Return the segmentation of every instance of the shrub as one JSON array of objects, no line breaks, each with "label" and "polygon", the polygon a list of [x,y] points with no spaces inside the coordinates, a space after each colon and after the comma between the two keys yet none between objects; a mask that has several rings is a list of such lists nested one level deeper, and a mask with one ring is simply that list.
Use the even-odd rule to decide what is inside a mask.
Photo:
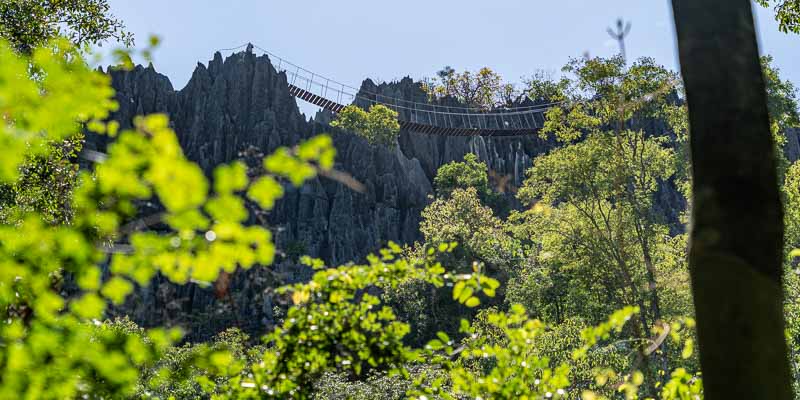
[{"label": "shrub", "polygon": [[371,144],[376,145],[393,146],[399,134],[400,127],[397,119],[398,113],[388,107],[378,104],[371,106],[368,112],[359,107],[354,105],[347,106],[338,114],[336,119],[331,124],[331,126],[351,131],[364,138]]}]

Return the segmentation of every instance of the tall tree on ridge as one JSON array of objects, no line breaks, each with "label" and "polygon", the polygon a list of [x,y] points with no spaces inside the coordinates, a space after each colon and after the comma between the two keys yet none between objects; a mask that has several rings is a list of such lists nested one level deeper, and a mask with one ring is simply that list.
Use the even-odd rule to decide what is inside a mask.
[{"label": "tall tree on ridge", "polygon": [[112,14],[107,0],[63,0],[57,1],[35,0],[3,0],[0,4],[0,38],[7,40],[17,51],[28,53],[34,48],[42,45],[59,36],[65,37],[78,46],[91,45],[99,45],[108,40],[117,41],[127,46],[133,45],[133,35],[125,29],[124,23]]},{"label": "tall tree on ridge", "polygon": [[774,3],[775,19],[779,24],[779,30],[785,33],[791,33],[789,32],[800,34],[800,0],[755,0],[756,3],[764,7],[771,7]]}]

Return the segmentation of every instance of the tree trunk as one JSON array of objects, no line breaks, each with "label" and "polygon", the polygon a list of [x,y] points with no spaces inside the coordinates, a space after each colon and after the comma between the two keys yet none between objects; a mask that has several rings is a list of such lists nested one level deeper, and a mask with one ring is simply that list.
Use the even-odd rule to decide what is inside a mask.
[{"label": "tree trunk", "polygon": [[686,89],[689,113],[693,184],[692,223],[689,262],[697,321],[700,354],[706,398],[710,400],[723,399],[788,399],[792,397],[784,329],[781,276],[783,221],[773,143],[769,127],[765,89],[760,64],[750,0],[672,0],[682,72]]}]

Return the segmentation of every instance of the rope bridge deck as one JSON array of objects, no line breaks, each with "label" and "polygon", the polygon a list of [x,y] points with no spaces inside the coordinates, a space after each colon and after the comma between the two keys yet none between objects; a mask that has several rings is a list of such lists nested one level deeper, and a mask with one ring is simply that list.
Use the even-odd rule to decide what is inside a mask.
[{"label": "rope bridge deck", "polygon": [[384,105],[398,113],[398,121],[402,129],[425,134],[448,136],[515,136],[536,135],[544,122],[544,114],[553,104],[486,110],[470,107],[443,106],[426,102],[416,102],[397,97],[393,97],[361,91],[298,66],[272,53],[257,46],[246,44],[229,50],[234,50],[247,46],[248,52],[256,48],[268,55],[271,62],[278,72],[286,73],[290,95],[334,113],[338,113],[350,103],[366,108],[376,104]]},{"label": "rope bridge deck", "polygon": [[[515,136],[531,134],[536,132],[536,130],[521,128],[523,129],[501,129],[473,128],[441,126],[413,122],[398,118],[401,129],[404,129],[415,132],[429,134],[449,136]],[[335,113],[340,112],[345,106],[290,84],[289,87],[289,92],[292,96]]]}]

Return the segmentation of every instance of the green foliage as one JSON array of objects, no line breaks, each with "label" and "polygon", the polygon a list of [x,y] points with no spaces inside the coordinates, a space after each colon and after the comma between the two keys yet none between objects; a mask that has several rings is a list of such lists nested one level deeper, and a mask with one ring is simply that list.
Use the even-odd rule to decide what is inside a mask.
[{"label": "green foliage", "polygon": [[789,128],[800,126],[800,109],[798,109],[797,89],[789,80],[783,80],[780,76],[780,71],[772,65],[774,59],[770,56],[763,56],[761,59],[762,69],[764,74],[767,92],[767,103],[772,123],[778,126],[778,131],[783,132]]},{"label": "green foliage", "polygon": [[394,146],[398,137],[400,128],[397,118],[398,116],[397,112],[383,105],[377,104],[371,106],[367,112],[355,105],[348,106],[338,113],[336,119],[332,121],[331,126],[354,132],[358,135],[366,139],[370,144],[388,146]]},{"label": "green foliage", "polygon": [[[800,210],[800,161],[792,164],[785,173],[783,189],[784,219],[785,230],[784,241],[784,251],[786,255],[784,263],[784,311],[787,327],[787,340],[794,373],[797,374],[800,363],[800,269],[798,269],[797,259],[800,255]],[[796,394],[800,393],[800,382],[795,381],[793,386]]]},{"label": "green foliage", "polygon": [[652,136],[639,127],[647,120],[666,120],[679,140],[685,135],[685,110],[677,101],[678,80],[675,74],[647,59],[640,59],[627,67],[621,57],[572,60],[563,70],[573,77],[560,83],[560,89],[567,101],[547,113],[542,136],[553,135],[565,144],[536,159],[517,195],[520,200],[533,206],[528,210],[513,213],[509,218],[514,236],[524,244],[527,259],[524,268],[509,288],[512,300],[522,300],[549,322],[580,318],[592,323],[627,305],[637,305],[636,319],[624,334],[631,337],[630,351],[642,360],[649,360],[647,369],[632,364],[628,369],[641,369],[641,379],[633,375],[617,383],[625,392],[655,395],[673,357],[671,347],[667,342],[655,354],[647,348],[645,337],[658,334],[665,320],[683,315],[691,309],[687,284],[688,276],[685,261],[685,241],[670,237],[666,221],[654,208],[657,193],[674,179],[680,164],[671,136]]},{"label": "green foliage", "polygon": [[[571,142],[583,137],[585,132],[597,132],[618,127],[622,122],[634,119],[661,118],[676,122],[685,120],[685,114],[681,113],[682,107],[675,101],[674,93],[680,90],[678,75],[657,64],[650,58],[640,58],[628,67],[620,56],[609,58],[572,59],[562,70],[574,77],[567,82],[561,82],[559,90],[569,102],[562,106],[552,108],[548,111],[546,121],[540,133],[543,137],[551,135],[564,142]],[[675,131],[679,135],[683,132]]]},{"label": "green foliage", "polygon": [[[572,284],[570,276],[563,267],[543,264],[537,262],[537,250],[526,248],[517,268],[509,279],[505,288],[505,303],[509,305],[514,304],[521,304],[533,315],[545,321],[558,324],[565,323],[571,319],[585,313],[591,315],[600,314],[600,311],[592,312],[591,303],[586,303],[587,307],[580,314],[573,309],[570,298],[566,295],[569,291],[568,285]],[[525,240],[530,237],[524,236]]]},{"label": "green foliage", "polygon": [[566,94],[569,84],[569,80],[565,78],[558,80],[553,79],[550,75],[542,71],[538,71],[524,81],[525,86],[524,93],[533,101],[538,104],[558,102],[566,100]]},{"label": "green foliage", "polygon": [[63,0],[57,1],[35,0],[4,0],[0,5],[0,39],[6,40],[17,51],[28,53],[35,48],[41,46],[58,37],[65,37],[79,47],[86,45],[96,45],[111,39],[121,42],[126,45],[133,45],[133,35],[125,30],[124,24],[112,15],[107,0]]},{"label": "green foliage", "polygon": [[[664,243],[665,228],[655,223],[655,217],[648,214],[659,183],[670,178],[673,153],[661,145],[658,139],[646,138],[640,133],[623,131],[622,149],[617,148],[617,139],[609,133],[592,133],[583,141],[558,149],[537,159],[518,195],[525,202],[539,201],[532,209],[511,215],[510,222],[525,225],[518,233],[536,243],[535,264],[531,271],[542,271],[562,293],[549,293],[551,299],[561,304],[558,314],[550,316],[558,320],[565,312],[592,320],[626,304],[637,304],[645,299],[638,294],[638,287],[645,284],[647,270],[642,252],[642,240],[647,240],[650,257],[657,262],[661,256],[658,251]],[[628,174],[620,181],[615,161],[620,163]],[[620,186],[628,188],[630,192],[620,192]],[[649,232],[642,230],[647,225]]]},{"label": "green foliage", "polygon": [[[532,84],[530,91],[542,101],[556,97],[569,100],[549,113],[545,130],[566,144],[535,160],[518,198],[535,205],[503,222],[480,197],[491,193],[485,165],[471,155],[441,168],[434,182],[440,196],[425,209],[420,228],[426,243],[407,250],[394,244],[363,262],[330,268],[293,250],[292,254],[316,270],[311,280],[277,289],[278,296],[291,304],[278,327],[262,338],[264,345],[252,347],[246,334],[230,329],[206,344],[175,346],[179,331],[143,330],[127,319],[102,322],[108,304],[119,304],[158,273],[173,283],[212,284],[222,272],[271,264],[275,253],[271,232],[264,227],[246,225],[253,203],[269,211],[289,184],[297,186],[334,166],[335,151],[329,136],[319,136],[292,148],[280,148],[262,160],[265,176],[253,176],[241,162],[217,166],[210,180],[185,157],[165,115],[138,117],[132,129],[117,133],[117,123],[104,121],[115,108],[107,76],[90,70],[70,46],[61,41],[20,58],[6,46],[0,46],[0,111],[4,116],[0,131],[5,156],[0,161],[4,207],[0,211],[0,307],[5,323],[0,330],[0,398],[312,398],[585,398],[702,398],[702,387],[693,346],[693,320],[680,317],[691,310],[685,263],[686,235],[672,235],[653,210],[656,193],[676,175],[678,154],[664,138],[645,134],[636,123],[648,118],[669,120],[681,141],[683,108],[675,104],[674,75],[646,59],[627,67],[619,59],[574,61],[566,68],[575,79]],[[396,114],[373,107],[369,112],[349,107],[335,125],[365,135],[372,143],[391,144],[396,141]],[[64,147],[84,128],[115,137],[106,154],[91,171],[77,172],[67,161],[78,147]],[[790,240],[798,236],[796,203],[800,167],[792,166],[786,174],[787,226]],[[774,75],[774,106],[792,124],[792,89]],[[156,215],[140,216],[136,205],[145,200],[163,206]],[[788,312],[796,313],[797,279],[789,279]],[[52,197],[39,189],[55,182],[71,182]],[[469,77],[465,87],[494,85],[494,79]],[[458,89],[463,77],[451,71],[440,76]],[[796,320],[789,323],[790,341],[799,338]],[[65,297],[65,285],[75,283],[78,292]],[[426,335],[416,335],[422,318]],[[460,317],[477,315],[471,323]]]},{"label": "green foliage", "polygon": [[785,214],[785,244],[787,255],[793,249],[800,247],[800,161],[797,161],[788,168],[785,174],[783,187],[783,191]]},{"label": "green foliage", "polygon": [[[642,130],[623,129],[632,119],[669,117],[681,111],[670,99],[675,80],[674,74],[644,58],[626,68],[620,57],[609,59],[574,60],[564,69],[576,77],[569,85],[572,104],[554,108],[548,114],[542,135],[552,134],[568,144],[536,159],[518,195],[523,202],[537,203],[532,209],[512,215],[511,221],[522,226],[516,231],[535,238],[536,264],[557,282],[566,291],[559,296],[570,311],[585,310],[582,316],[592,320],[626,304],[640,304],[643,326],[648,326],[661,317],[656,290],[660,285],[657,273],[666,229],[653,211],[654,198],[659,187],[670,179],[675,171],[675,153],[669,148],[665,137],[650,137]],[[644,294],[638,289],[650,286]]]},{"label": "green foliage", "polygon": [[[371,373],[364,379],[353,379],[342,373],[327,373],[320,378],[315,387],[314,399],[323,400],[399,400],[408,398],[407,391],[414,389],[413,377],[424,375],[434,380],[441,379],[447,379],[446,373],[433,365],[425,364],[412,364],[406,367],[410,373],[408,378],[398,375],[392,375],[381,372]],[[448,386],[446,380],[444,385]]]},{"label": "green foliage", "polygon": [[423,90],[427,92],[431,99],[441,99],[447,97],[453,98],[469,106],[487,110],[497,107],[511,105],[518,95],[516,90],[512,84],[504,83],[502,77],[488,67],[484,67],[475,72],[466,71],[458,73],[450,67],[446,67],[438,72],[436,78],[426,80],[423,84]]},{"label": "green foliage", "polygon": [[688,274],[688,263],[686,255],[688,250],[688,233],[683,233],[668,238],[664,238],[656,243],[655,253],[658,255],[656,267],[659,284],[661,307],[670,314],[674,316],[688,316],[694,313],[691,284]]},{"label": "green foliage", "polygon": [[[546,204],[555,205],[560,201],[567,201],[571,203],[595,202],[616,196],[619,191],[617,176],[617,165],[621,164],[629,173],[622,182],[627,186],[633,186],[637,196],[643,198],[639,201],[645,201],[656,192],[658,182],[668,178],[674,173],[673,164],[673,152],[663,144],[665,140],[645,137],[644,133],[627,131],[619,133],[620,137],[616,137],[614,133],[597,133],[588,135],[582,142],[559,148],[546,155],[538,157],[534,162],[534,166],[528,171],[528,178],[519,192],[519,196],[522,200],[530,203],[538,200]],[[645,167],[636,168],[638,162]]]},{"label": "green foliage", "polygon": [[[605,321],[596,326],[583,327],[574,323],[550,327],[538,320],[529,318],[521,305],[513,305],[508,312],[487,311],[479,315],[474,326],[462,319],[461,331],[468,334],[459,347],[445,334],[441,333],[425,347],[430,362],[448,372],[448,379],[421,374],[416,380],[417,387],[410,392],[417,400],[433,396],[444,399],[471,398],[515,399],[520,398],[580,398],[587,399],[616,398],[620,393],[627,399],[637,399],[646,377],[631,360],[629,340],[613,340],[622,333],[625,324],[639,311],[636,307],[627,307],[615,312]],[[683,368],[677,368],[660,393],[662,399],[678,399],[689,394],[702,398],[702,382]],[[676,342],[680,342],[679,328],[674,328],[671,334]],[[622,375],[615,371],[629,369],[631,373]]]},{"label": "green foliage", "polygon": [[[635,358],[629,367],[624,369],[602,368],[594,368],[595,382],[591,390],[584,390],[581,397],[586,400],[617,398],[620,393],[625,399],[654,398],[665,400],[691,400],[702,399],[704,395],[701,373],[692,374],[688,368],[697,366],[697,360],[689,360],[693,357],[694,329],[694,320],[690,318],[681,318],[666,326],[665,341],[659,344],[663,347],[667,341],[673,344],[675,349],[680,349],[680,354],[673,358],[683,360],[686,367],[677,367],[670,371],[660,369],[659,374],[662,378],[654,385],[656,389],[650,394],[641,392],[647,385],[647,375],[638,370],[640,358]],[[595,327],[586,328],[581,334],[590,342],[599,338],[607,338],[609,333],[614,330],[620,333],[622,325],[631,317],[631,307],[616,312],[605,322]],[[624,346],[625,341],[619,341],[604,347],[597,347],[588,354],[606,352],[610,348]],[[657,339],[643,339],[652,347],[658,344]],[[582,359],[582,349],[579,349],[576,359]],[[633,371],[622,376],[619,371]]]},{"label": "green foliage", "polygon": [[211,342],[198,344],[187,343],[181,346],[170,347],[166,349],[157,362],[142,371],[136,396],[145,399],[167,399],[200,398],[205,394],[200,384],[209,381],[209,376],[214,376],[213,385],[227,385],[227,376],[250,372],[244,367],[259,360],[264,350],[263,346],[250,346],[249,336],[236,328],[230,328],[216,335]]},{"label": "green foliage", "polygon": [[581,358],[586,356],[588,350],[598,343],[599,340],[608,339],[613,331],[620,333],[627,321],[629,321],[633,315],[639,313],[640,310],[636,307],[629,306],[616,311],[609,316],[608,320],[603,322],[596,326],[590,327],[585,329],[580,333],[584,343],[583,347],[576,349],[573,354],[573,358]]},{"label": "green foliage", "polygon": [[775,19],[779,24],[779,30],[785,33],[791,32],[800,34],[800,1],[796,0],[756,0],[756,3],[764,7],[771,7],[774,3]]},{"label": "green foliage", "polygon": [[[0,225],[0,310],[6,323],[0,331],[0,381],[0,398],[74,398],[86,395],[117,398],[134,394],[141,370],[150,366],[167,347],[181,335],[176,331],[153,330],[146,332],[114,328],[97,330],[93,321],[101,318],[108,303],[120,304],[136,285],[146,285],[157,272],[174,282],[212,283],[220,272],[272,263],[274,249],[269,231],[261,227],[240,225],[248,213],[244,207],[244,193],[255,193],[255,200],[271,205],[283,192],[273,188],[250,190],[250,179],[243,175],[241,165],[222,166],[214,173],[216,179],[212,187],[196,164],[187,161],[164,115],[136,118],[134,130],[121,131],[93,172],[81,171],[72,199],[72,217],[69,225],[48,225],[48,216],[30,208],[18,207],[13,225]],[[115,134],[117,123],[101,123],[116,107],[107,76],[90,69],[66,42],[60,41],[32,52],[31,58],[17,57],[6,44],[0,44],[0,111],[4,116],[0,131],[0,140],[5,146],[0,168],[0,183],[14,184],[25,161],[35,157],[48,158],[55,147],[48,145],[76,134],[84,123],[95,132]],[[265,160],[269,171],[294,182],[316,175],[316,170],[329,168],[332,162],[330,139],[317,139],[294,150],[282,149],[280,159],[296,167],[289,171],[274,166],[275,157]],[[168,229],[142,232],[140,227],[148,224],[136,221],[136,202],[150,200],[163,205],[163,213],[143,219],[163,222]],[[215,373],[229,372],[229,355],[213,351],[204,368]],[[74,278],[80,292],[66,299],[62,293],[62,275]],[[109,265],[110,276],[101,273],[100,265]]]},{"label": "green foliage", "polygon": [[420,229],[427,243],[438,245],[442,243],[457,242],[461,244],[457,251],[459,256],[463,256],[466,265],[470,265],[474,259],[492,265],[501,265],[514,253],[514,247],[508,236],[504,232],[502,221],[495,217],[491,209],[483,205],[478,197],[477,188],[469,187],[465,189],[456,189],[451,193],[449,198],[436,200],[423,210]]},{"label": "green foliage", "polygon": [[[530,351],[531,345],[544,333],[546,326],[539,321],[529,319],[521,306],[511,307],[510,313],[491,313],[486,317],[489,326],[497,330],[503,339],[502,343],[492,341],[484,336],[473,336],[466,340],[458,353],[456,362],[449,361],[450,355],[455,352],[447,337],[441,338],[445,355],[438,359],[449,372],[454,396],[438,393],[438,388],[435,382],[424,390],[429,394],[435,394],[447,399],[452,399],[467,396],[473,398],[513,399],[526,398],[564,398],[569,384],[568,367],[563,364],[555,368],[550,368],[548,360],[537,356]],[[468,368],[467,365],[476,361],[491,359],[493,365],[489,368]],[[463,329],[469,334],[469,324],[464,324]],[[438,350],[436,345],[428,345],[431,351]]]},{"label": "green foliage", "polygon": [[487,172],[487,165],[483,162],[479,162],[475,154],[469,153],[464,156],[463,162],[455,162],[448,163],[439,168],[434,179],[434,186],[438,196],[443,197],[448,197],[456,189],[466,189],[470,187],[475,188],[480,196],[485,196],[491,193]]},{"label": "green foliage", "polygon": [[[115,110],[115,104],[99,104],[100,109],[91,111],[89,99],[96,98],[106,101],[104,93],[92,93],[93,90],[108,90],[105,75],[86,74],[81,54],[61,38],[51,45],[55,48],[53,55],[43,50],[33,57],[34,62],[29,65],[31,80],[37,82],[46,95],[38,97],[27,95],[30,101],[41,101],[41,104],[29,104],[36,107],[86,107],[85,110],[67,108],[67,117],[74,113],[71,126],[65,120],[44,121],[50,126],[38,126],[34,124],[25,128],[33,131],[46,128],[57,135],[53,137],[38,136],[26,139],[31,147],[13,156],[18,157],[24,153],[25,162],[18,168],[9,172],[16,175],[12,182],[0,181],[0,221],[11,223],[25,212],[38,211],[49,223],[69,223],[72,215],[71,193],[77,185],[78,169],[76,159],[82,148],[84,136],[82,130],[113,136],[117,134],[119,124],[113,121],[107,125],[98,122],[110,111]],[[87,97],[73,96],[47,96],[48,90],[53,90],[57,93],[82,90],[69,80],[74,75],[79,81],[86,79]],[[130,51],[118,50],[113,53],[122,68],[132,67]],[[151,39],[151,46],[141,52],[147,60],[157,39]],[[15,121],[27,123],[23,116],[16,116]],[[52,65],[54,58],[63,65]],[[66,86],[56,89],[55,84]],[[70,103],[74,99],[78,103]]]},{"label": "green foliage", "polygon": [[[315,383],[327,373],[337,372],[361,376],[373,371],[391,371],[390,377],[398,373],[408,378],[407,363],[420,360],[420,353],[403,344],[402,339],[409,331],[409,325],[397,320],[392,308],[380,304],[379,298],[370,294],[368,289],[373,287],[390,288],[412,279],[422,280],[441,288],[447,281],[465,281],[464,285],[473,293],[481,291],[483,286],[496,287],[498,283],[484,277],[456,277],[446,273],[441,264],[435,261],[438,252],[432,249],[421,258],[412,260],[401,258],[402,248],[390,242],[389,248],[368,257],[367,265],[349,265],[325,269],[320,260],[304,260],[318,270],[309,282],[284,287],[278,291],[290,295],[293,305],[289,310],[283,324],[263,338],[270,345],[259,362],[250,366],[251,373],[231,377],[227,386],[204,386],[208,391],[217,393],[217,398],[309,398],[313,395]],[[453,245],[444,245],[437,250],[444,252],[452,251]]]},{"label": "green foliage", "polygon": [[499,215],[507,215],[510,207],[508,200],[502,194],[494,190],[490,181],[486,163],[478,160],[476,154],[468,153],[464,155],[463,161],[455,161],[442,165],[438,170],[433,182],[436,194],[439,198],[446,199],[451,196],[452,192],[457,189],[467,189],[471,187],[475,189],[482,203],[486,205]]},{"label": "green foliage", "polygon": [[[19,167],[27,156],[47,155],[49,141],[62,141],[81,131],[81,124],[104,119],[117,107],[112,100],[113,92],[109,85],[109,77],[90,70],[77,52],[66,41],[56,41],[50,47],[35,50],[31,58],[20,58],[6,45],[0,45],[0,58],[4,59],[0,66],[0,113],[6,117],[0,131],[0,146],[6,150],[0,162],[0,183],[13,183],[19,175]],[[48,72],[34,78],[28,73],[31,67]]]},{"label": "green foliage", "polygon": [[[533,343],[532,352],[540,357],[546,358],[550,360],[551,365],[565,365],[569,366],[570,385],[567,391],[570,396],[577,397],[587,390],[613,396],[615,392],[612,382],[616,383],[614,378],[609,379],[604,385],[599,383],[597,377],[609,378],[608,371],[628,371],[632,368],[631,357],[631,347],[628,341],[622,340],[614,340],[623,334],[613,334],[588,349],[583,357],[573,357],[576,349],[580,350],[587,347],[582,335],[585,331],[592,328],[581,320],[572,318],[555,325],[550,325],[546,331]],[[617,376],[616,381],[622,381]]]},{"label": "green foliage", "polygon": [[690,400],[703,398],[702,379],[682,368],[678,368],[671,373],[669,381],[665,384],[660,397],[665,400]]},{"label": "green foliage", "polygon": [[78,165],[73,162],[82,148],[83,136],[78,134],[59,142],[43,143],[39,145],[50,147],[39,155],[33,154],[27,155],[24,162],[19,168],[19,175],[14,183],[0,184],[0,223],[12,223],[28,212],[38,211],[48,223],[68,223],[71,218],[71,210],[68,201],[71,197],[72,191],[77,181],[78,171]]}]

